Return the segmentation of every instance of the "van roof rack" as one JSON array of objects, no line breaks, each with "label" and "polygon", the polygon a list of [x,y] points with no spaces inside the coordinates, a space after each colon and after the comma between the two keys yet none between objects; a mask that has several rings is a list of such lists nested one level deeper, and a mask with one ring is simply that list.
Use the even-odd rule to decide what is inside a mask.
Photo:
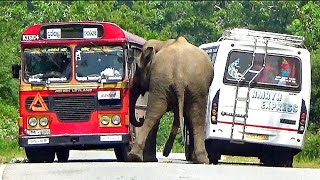
[{"label": "van roof rack", "polygon": [[232,40],[247,40],[251,41],[255,39],[256,37],[257,41],[263,41],[267,40],[274,43],[288,46],[299,47],[305,48],[304,43],[304,37],[300,36],[290,35],[277,33],[260,31],[251,30],[243,28],[233,28],[235,29],[231,29],[225,30],[222,36],[218,41],[225,40],[225,39]]}]

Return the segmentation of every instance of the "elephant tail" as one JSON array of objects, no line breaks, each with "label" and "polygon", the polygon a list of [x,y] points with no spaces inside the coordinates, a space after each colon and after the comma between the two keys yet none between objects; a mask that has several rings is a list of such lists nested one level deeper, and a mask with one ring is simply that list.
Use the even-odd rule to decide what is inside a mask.
[{"label": "elephant tail", "polygon": [[180,126],[181,133],[183,142],[185,142],[184,129],[184,124],[185,126],[184,120],[184,116],[183,118],[184,112],[184,104],[185,94],[184,89],[181,93],[180,91],[180,95],[179,93],[177,97],[178,99],[178,111]]}]

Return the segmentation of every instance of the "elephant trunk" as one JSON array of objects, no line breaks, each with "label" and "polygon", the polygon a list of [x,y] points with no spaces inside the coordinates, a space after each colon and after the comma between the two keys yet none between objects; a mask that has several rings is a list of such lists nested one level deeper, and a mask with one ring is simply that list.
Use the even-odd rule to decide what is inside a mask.
[{"label": "elephant trunk", "polygon": [[130,122],[133,126],[137,127],[141,127],[142,126],[144,122],[144,118],[139,118],[139,122],[136,118],[135,113],[136,103],[138,98],[140,94],[139,93],[135,93],[137,92],[133,90],[130,92],[129,105],[129,112]]}]

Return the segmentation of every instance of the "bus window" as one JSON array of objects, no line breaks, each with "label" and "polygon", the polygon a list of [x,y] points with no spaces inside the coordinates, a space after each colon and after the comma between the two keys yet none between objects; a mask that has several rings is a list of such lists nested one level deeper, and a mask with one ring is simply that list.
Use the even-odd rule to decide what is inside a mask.
[{"label": "bus window", "polygon": [[98,81],[105,78],[110,78],[113,80],[122,80],[124,76],[124,58],[123,51],[122,47],[118,46],[79,46],[75,49],[76,65],[76,79],[80,81]]},{"label": "bus window", "polygon": [[212,46],[214,47],[204,48],[203,49],[209,56],[213,65],[214,65],[216,58],[219,46]]},{"label": "bus window", "polygon": [[24,49],[23,53],[24,69],[24,78],[26,82],[38,82],[47,80],[52,81],[66,81],[70,80],[71,76],[71,63],[70,48],[66,47],[43,47],[39,48],[28,48]]},{"label": "bus window", "polygon": [[[291,88],[299,88],[301,83],[300,81],[301,74],[300,65],[301,63],[299,59],[292,57],[288,57],[277,55],[267,55],[265,62],[265,67],[255,79],[254,82],[259,85],[264,85],[279,86]],[[245,71],[250,67],[252,60],[252,52],[239,52],[233,51],[229,56],[225,78],[228,81],[235,81],[242,77]],[[255,58],[253,66],[253,70],[259,71],[262,67],[263,64],[264,54],[255,54]],[[248,73],[244,77],[244,81],[249,81],[253,78],[254,74]]]}]

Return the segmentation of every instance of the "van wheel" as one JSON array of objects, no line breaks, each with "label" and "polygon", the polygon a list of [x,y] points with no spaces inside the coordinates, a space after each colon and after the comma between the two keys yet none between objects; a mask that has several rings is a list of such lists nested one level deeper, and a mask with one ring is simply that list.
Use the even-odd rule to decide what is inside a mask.
[{"label": "van wheel", "polygon": [[129,145],[130,144],[120,144],[122,145],[118,145],[114,147],[114,151],[118,162],[127,162],[128,160],[128,154],[130,150]]},{"label": "van wheel", "polygon": [[42,162],[52,163],[54,160],[55,156],[54,149],[47,147],[26,147],[25,150],[26,155],[29,162],[32,163],[44,163]]},{"label": "van wheel", "polygon": [[67,162],[69,158],[70,150],[66,148],[59,148],[56,150],[56,154],[58,161],[59,162]]}]

